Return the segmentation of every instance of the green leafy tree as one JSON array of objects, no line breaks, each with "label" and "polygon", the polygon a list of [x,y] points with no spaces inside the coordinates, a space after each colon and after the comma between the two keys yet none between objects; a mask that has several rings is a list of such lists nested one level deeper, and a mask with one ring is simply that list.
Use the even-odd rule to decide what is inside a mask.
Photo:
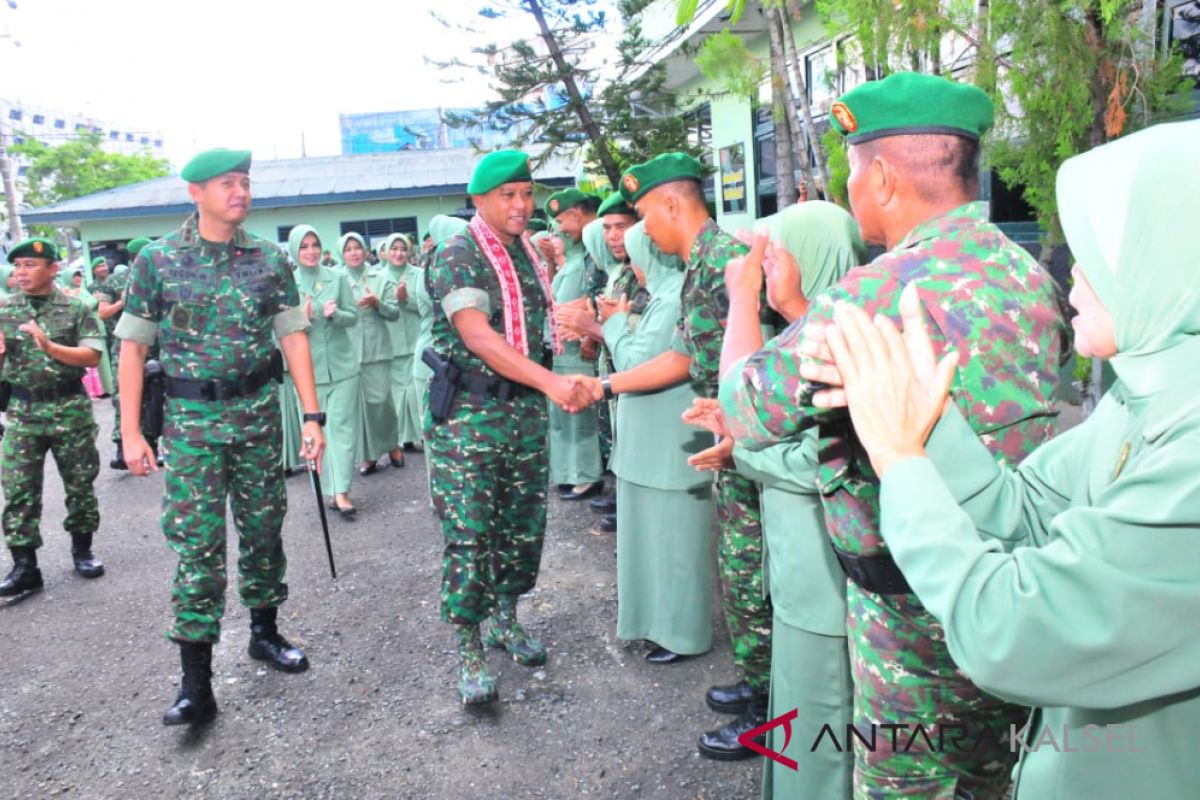
[{"label": "green leafy tree", "polygon": [[560,152],[584,149],[589,167],[603,174],[614,188],[624,168],[666,150],[690,150],[687,123],[675,113],[672,97],[662,89],[666,70],[660,65],[647,67],[639,61],[649,44],[642,37],[634,18],[649,0],[621,0],[618,7],[625,22],[616,73],[602,84],[582,62],[598,37],[609,33],[614,22],[604,10],[596,8],[597,0],[497,0],[478,11],[484,18],[526,18],[531,24],[531,38],[514,41],[504,49],[495,44],[472,49],[469,59],[429,60],[437,66],[474,71],[493,78],[498,97],[472,113],[447,113],[447,124],[461,128],[493,128],[510,132],[513,145],[522,147],[535,142],[546,146],[538,158],[543,161]]},{"label": "green leafy tree", "polygon": [[103,135],[90,130],[55,147],[49,147],[31,136],[23,135],[24,141],[10,147],[10,152],[23,158],[28,163],[24,176],[28,186],[24,195],[27,204],[41,206],[167,175],[169,171],[166,160],[154,158],[149,152],[132,155],[108,152],[102,148]]}]

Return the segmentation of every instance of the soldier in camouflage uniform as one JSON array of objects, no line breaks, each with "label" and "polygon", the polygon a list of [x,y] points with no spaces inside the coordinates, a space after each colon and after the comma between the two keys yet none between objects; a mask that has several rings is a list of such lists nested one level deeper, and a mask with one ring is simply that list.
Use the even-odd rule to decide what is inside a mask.
[{"label": "soldier in camouflage uniform", "polygon": [[242,228],[250,203],[249,151],[211,150],[194,157],[181,172],[198,211],[178,230],[145,247],[135,261],[117,334],[123,340],[121,366],[123,444],[126,463],[136,476],[154,470],[153,454],[139,430],[144,361],[150,345],[159,340],[166,383],[164,535],[179,559],[172,592],[176,616],[167,636],[181,645],[182,690],[162,721],[167,725],[205,722],[217,712],[211,688],[211,646],[218,640],[226,582],[225,506],[228,498],[239,535],[240,594],[251,615],[249,655],[285,672],[307,670],[307,657],[279,634],[276,625],[277,609],[288,597],[281,529],[288,504],[281,462],[282,423],[275,384],[283,374],[271,334],[278,339],[304,411],[305,458],[319,463],[324,443],[306,331],[308,324],[287,259],[273,243],[251,235]]},{"label": "soldier in camouflage uniform", "polygon": [[[981,90],[933,76],[899,73],[848,92],[831,109],[835,126],[850,137],[850,201],[866,241],[887,244],[889,251],[812,299],[808,313],[757,352],[753,313],[757,280],[730,280],[731,308],[721,398],[729,429],[739,443],[754,450],[787,439],[816,424],[819,438],[818,486],[835,551],[848,577],[848,631],[854,688],[854,724],[868,741],[878,731],[876,748],[856,747],[855,797],[878,799],[902,797],[997,799],[1006,796],[1014,757],[1007,744],[1009,725],[1022,726],[1028,712],[980,691],[957,669],[947,649],[942,626],[923,607],[893,562],[879,533],[879,484],[843,410],[821,410],[811,405],[815,385],[800,377],[800,354],[805,347],[804,326],[830,323],[834,302],[851,300],[869,313],[897,318],[901,289],[915,282],[938,344],[962,354],[953,397],[998,462],[1014,466],[1054,432],[1054,395],[1066,334],[1057,286],[1034,259],[987,221],[987,207],[977,201],[979,138],[992,124],[992,103]],[[902,726],[895,748],[884,725]],[[960,734],[966,743],[950,744]]]},{"label": "soldier in camouflage uniform", "polygon": [[485,703],[497,698],[496,682],[489,672],[479,625],[491,615],[488,644],[505,648],[519,664],[534,666],[545,662],[545,649],[524,631],[516,616],[518,596],[534,588],[539,569],[546,516],[548,419],[545,397],[567,409],[585,407],[588,401],[568,377],[550,372],[546,321],[553,306],[546,272],[524,233],[533,211],[533,189],[528,157],[517,150],[491,152],[477,165],[468,188],[479,211],[467,231],[451,236],[439,247],[425,278],[433,310],[432,349],[460,371],[455,382],[456,398],[439,419],[435,399],[446,386],[447,374],[436,371],[431,381],[425,435],[431,466],[432,494],[445,541],[441,598],[441,618],[456,627],[460,665],[458,689],[464,704]]},{"label": "soldier in camouflage uniform", "polygon": [[93,484],[100,460],[94,443],[98,431],[82,381],[85,369],[98,365],[103,346],[103,331],[95,314],[76,298],[68,297],[55,284],[58,255],[54,243],[37,237],[17,244],[8,254],[20,291],[0,300],[0,380],[10,395],[0,474],[5,500],[3,515],[4,540],[13,555],[14,569],[0,585],[0,596],[22,596],[42,588],[43,582],[35,553],[42,544],[40,529],[45,452],[52,452],[65,489],[67,513],[63,526],[71,536],[75,570],[85,578],[102,576],[105,567],[91,554],[92,540],[101,520]]},{"label": "soldier in camouflage uniform", "polygon": [[[114,378],[119,375],[120,340],[114,335],[116,325],[125,303],[125,293],[129,280],[129,268],[120,264],[117,269],[95,289],[95,294],[99,301],[99,315],[106,328],[110,363]],[[119,381],[115,380],[112,400],[114,408],[114,419],[111,439],[114,444],[114,454],[109,463],[111,469],[126,470],[121,441],[121,411],[119,399]],[[141,249],[153,240],[145,237],[138,237],[126,244],[130,256],[133,260]],[[162,460],[158,453],[158,443],[143,420],[142,432],[156,454],[157,465],[162,466]],[[148,358],[157,359],[157,345],[151,347]]]},{"label": "soldier in camouflage uniform", "polygon": [[[629,169],[622,179],[621,193],[642,217],[646,232],[662,252],[684,258],[687,265],[682,291],[681,315],[671,350],[627,372],[617,373],[591,386],[595,400],[624,392],[643,392],[667,387],[690,378],[701,397],[716,397],[719,375],[718,369],[728,303],[724,282],[725,263],[746,253],[747,248],[719,229],[708,213],[700,181],[702,167],[694,157],[669,152]],[[723,608],[731,637],[735,662],[745,675],[744,680],[732,686],[711,686],[705,700],[716,710],[740,715],[731,723],[701,735],[698,745],[703,756],[726,761],[748,757],[754,752],[737,741],[739,736],[765,722],[770,678],[771,606],[765,595],[762,578],[762,536],[758,484],[732,470],[732,442],[721,443],[731,468],[717,471],[714,477],[714,502],[720,533],[717,556],[722,586]]]}]

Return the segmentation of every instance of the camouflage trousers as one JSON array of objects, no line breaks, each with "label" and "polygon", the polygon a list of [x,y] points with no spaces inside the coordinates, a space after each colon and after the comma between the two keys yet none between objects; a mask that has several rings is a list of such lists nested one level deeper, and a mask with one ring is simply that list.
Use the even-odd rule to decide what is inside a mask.
[{"label": "camouflage trousers", "polygon": [[723,610],[730,633],[735,664],[742,670],[751,688],[758,692],[767,692],[770,684],[772,616],[771,600],[764,596],[763,571],[763,539],[758,486],[755,482],[733,471],[719,471],[714,478],[714,503],[720,534],[717,550],[718,568],[722,590]]},{"label": "camouflage trousers", "polygon": [[429,426],[424,434],[431,467],[431,492],[444,537],[441,614],[443,621],[458,625],[475,625],[487,618],[495,607],[496,595],[520,595],[533,589],[539,572],[546,518],[546,497],[548,476],[546,400],[540,395],[530,395],[505,403],[492,400],[462,402],[447,421]]},{"label": "camouflage trousers", "polygon": [[[944,630],[914,595],[881,595],[870,593],[849,581],[847,625],[854,690],[854,726],[869,743],[875,731],[874,751],[861,741],[855,742],[855,800],[890,800],[894,798],[921,798],[925,800],[997,800],[1006,797],[1016,754],[1009,751],[1009,725],[1023,726],[1028,718],[1028,709],[1001,701],[977,688],[955,665],[946,646]],[[892,730],[881,725],[901,726],[893,747]]]},{"label": "camouflage trousers", "polygon": [[596,405],[596,409],[598,424],[598,431],[602,471],[608,468],[612,452],[613,440],[612,414],[610,412],[610,407],[614,403],[602,402]]},{"label": "camouflage trousers", "polygon": [[[179,559],[171,590],[175,620],[167,635],[174,641],[216,643],[225,606],[226,574],[226,503],[228,499],[238,536],[239,593],[246,608],[277,608],[289,596],[281,531],[288,501],[281,464],[281,415],[274,384],[245,413],[218,415],[206,429],[185,431],[168,421],[165,433],[165,489],[161,522],[165,538]],[[175,401],[167,401],[169,414]]]},{"label": "camouflage trousers", "polygon": [[90,399],[81,395],[47,403],[29,403],[14,399],[9,407],[0,466],[0,477],[5,499],[3,514],[4,543],[8,547],[41,547],[43,541],[40,532],[45,458],[47,451],[52,453],[64,486],[67,514],[63,526],[68,533],[94,533],[98,528],[100,519],[97,499],[93,485],[99,469],[99,457],[95,442],[98,429],[93,417]]}]

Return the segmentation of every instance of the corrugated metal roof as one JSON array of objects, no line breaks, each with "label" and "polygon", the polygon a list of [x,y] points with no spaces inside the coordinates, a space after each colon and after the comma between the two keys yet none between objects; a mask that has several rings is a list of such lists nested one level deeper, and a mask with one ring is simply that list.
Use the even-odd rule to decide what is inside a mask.
[{"label": "corrugated metal roof", "polygon": [[[464,194],[473,168],[481,156],[470,148],[402,151],[388,153],[256,161],[251,168],[254,204],[258,209],[459,193]],[[169,176],[110,190],[27,211],[21,215],[27,223],[77,222],[82,220],[180,213],[193,209],[185,184],[178,176]],[[552,185],[565,185],[573,182],[578,170],[578,158],[555,156],[533,172],[536,181]]]}]

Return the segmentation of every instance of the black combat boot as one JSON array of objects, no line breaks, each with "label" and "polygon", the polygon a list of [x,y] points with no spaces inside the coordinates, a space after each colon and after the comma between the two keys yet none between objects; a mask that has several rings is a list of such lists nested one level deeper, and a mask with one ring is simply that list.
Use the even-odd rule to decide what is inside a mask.
[{"label": "black combat boot", "polygon": [[83,533],[72,532],[72,553],[75,571],[84,578],[96,578],[102,576],[105,572],[104,564],[92,553],[93,532]]},{"label": "black combat boot", "polygon": [[14,564],[12,571],[0,584],[0,597],[13,597],[40,590],[43,586],[43,581],[41,573],[37,566],[36,548],[31,547],[14,547],[9,549],[12,555]]},{"label": "black combat boot", "polygon": [[211,665],[212,655],[212,643],[180,642],[181,661],[183,672],[180,690],[175,702],[163,716],[163,725],[170,726],[188,724],[201,724],[211,721],[218,711],[211,685],[212,675]]},{"label": "black combat boot", "polygon": [[[768,700],[768,693],[753,693],[745,711],[733,721],[718,729],[704,733],[699,739],[698,744],[700,755],[707,758],[717,760],[738,760],[757,755],[754,751],[739,742],[738,737],[767,722]],[[755,737],[755,741],[761,744],[765,741],[765,733]]]},{"label": "black combat boot", "polygon": [[309,663],[303,651],[291,644],[278,633],[276,624],[277,616],[277,608],[250,609],[251,619],[251,638],[247,653],[254,659],[265,661],[272,667],[278,670],[291,673],[303,672],[308,669]]},{"label": "black combat boot", "polygon": [[744,680],[732,685],[716,685],[709,688],[706,692],[705,700],[709,708],[720,713],[741,714],[745,709],[753,695],[748,682]]},{"label": "black combat boot", "polygon": [[110,468],[116,470],[129,470],[123,455],[123,448],[122,441],[118,439],[115,443],[115,450],[113,458],[109,462]]}]

